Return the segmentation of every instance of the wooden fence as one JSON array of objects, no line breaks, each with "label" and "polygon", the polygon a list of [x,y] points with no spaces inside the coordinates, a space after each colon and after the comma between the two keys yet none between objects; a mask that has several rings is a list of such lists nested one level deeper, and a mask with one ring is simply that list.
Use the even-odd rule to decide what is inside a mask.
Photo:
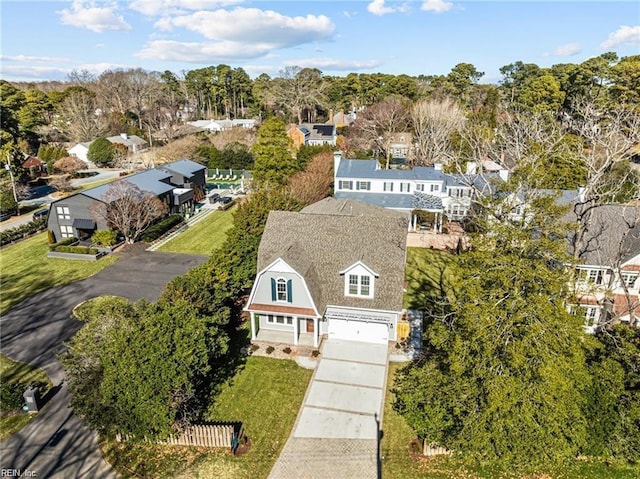
[{"label": "wooden fence", "polygon": [[423,448],[422,455],[428,457],[440,455],[448,455],[452,453],[446,448],[438,446],[434,444],[430,444],[424,443]]},{"label": "wooden fence", "polygon": [[[233,440],[234,434],[236,434],[236,440],[240,439],[245,434],[241,423],[223,423],[219,424],[193,425],[187,428],[179,435],[171,436],[164,440],[143,439],[146,442],[153,442],[157,444],[206,447],[211,448],[231,448]],[[131,439],[131,436],[117,434],[115,439],[119,442],[125,442]]]}]

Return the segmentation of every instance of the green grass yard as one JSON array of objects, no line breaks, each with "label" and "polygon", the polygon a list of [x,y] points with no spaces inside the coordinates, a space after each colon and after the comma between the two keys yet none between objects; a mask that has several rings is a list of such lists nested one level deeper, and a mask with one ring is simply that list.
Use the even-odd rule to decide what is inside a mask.
[{"label": "green grass yard", "polygon": [[452,269],[456,256],[446,252],[424,248],[409,247],[407,251],[407,260],[405,274],[407,288],[404,298],[404,307],[410,309],[423,309],[444,293],[453,291],[454,279]]},{"label": "green grass yard", "polygon": [[226,238],[226,232],[233,226],[233,213],[235,206],[228,210],[222,211],[215,211],[177,236],[173,239],[159,248],[158,251],[178,253],[197,254],[211,254],[223,244]]},{"label": "green grass yard", "polygon": [[51,288],[89,277],[115,262],[117,258],[111,255],[103,257],[96,261],[77,261],[53,258],[47,258],[48,245],[46,233],[41,233],[17,243],[0,249],[0,270],[2,275],[0,290],[0,314],[4,314],[9,308],[34,295]]},{"label": "green grass yard", "polygon": [[123,445],[107,441],[103,446],[108,460],[123,477],[179,478],[258,479],[267,477],[291,431],[312,374],[311,370],[300,368],[294,361],[252,356],[247,358],[246,364],[224,388],[215,401],[208,419],[214,421],[241,421],[253,444],[251,450],[246,454],[235,457],[229,454],[228,450],[210,450],[198,448],[140,445]]},{"label": "green grass yard", "polygon": [[[0,383],[7,383],[11,384],[20,383],[25,385],[34,384],[39,384],[43,385],[40,390],[41,394],[46,394],[47,391],[51,389],[52,385],[44,371],[38,368],[22,363],[14,361],[3,355],[0,355]],[[0,416],[0,441],[5,439],[25,426],[36,415],[24,413],[20,411],[16,414],[9,414]]]}]

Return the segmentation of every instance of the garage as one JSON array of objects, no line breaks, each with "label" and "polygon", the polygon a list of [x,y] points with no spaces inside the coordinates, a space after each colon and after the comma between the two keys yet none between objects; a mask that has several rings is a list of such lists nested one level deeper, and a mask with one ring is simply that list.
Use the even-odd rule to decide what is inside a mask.
[{"label": "garage", "polygon": [[389,329],[388,324],[377,322],[369,322],[358,320],[351,320],[331,318],[328,325],[328,335],[329,339],[337,339],[378,343],[386,343],[389,339]]}]

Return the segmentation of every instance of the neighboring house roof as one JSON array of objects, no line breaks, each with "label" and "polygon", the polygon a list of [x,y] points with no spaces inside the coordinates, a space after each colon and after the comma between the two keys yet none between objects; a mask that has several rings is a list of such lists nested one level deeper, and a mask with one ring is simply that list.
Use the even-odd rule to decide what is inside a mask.
[{"label": "neighboring house roof", "polygon": [[[133,184],[138,187],[141,191],[147,191],[159,196],[173,190],[175,187],[165,181],[171,178],[171,174],[157,169],[150,169],[116,181],[126,181]],[[101,201],[103,197],[115,182],[111,182],[103,185],[88,189],[80,193],[91,198]]]},{"label": "neighboring house roof", "polygon": [[196,162],[186,159],[183,159],[168,163],[160,166],[159,169],[166,170],[180,174],[185,177],[189,177],[193,176],[196,172],[207,169],[206,167]]},{"label": "neighboring house roof", "polygon": [[146,145],[148,143],[143,139],[135,135],[130,135],[122,134],[117,136],[107,137],[107,140],[113,143],[123,144],[129,148],[130,147]]},{"label": "neighboring house roof", "polygon": [[321,124],[303,123],[298,125],[298,129],[304,133],[308,140],[320,140],[333,139],[335,132],[335,125],[331,124]]},{"label": "neighboring house roof", "polygon": [[619,259],[622,264],[640,254],[640,206],[618,205],[603,205],[592,209],[588,227],[579,256],[585,265],[596,265],[614,267]]},{"label": "neighboring house roof", "polygon": [[91,143],[92,142],[81,142],[83,143],[79,143],[70,148],[68,151],[71,152],[79,150],[88,150]]},{"label": "neighboring house roof", "polygon": [[28,156],[23,162],[21,166],[24,168],[34,168],[41,167],[47,165],[43,161],[36,157],[32,156]]},{"label": "neighboring house roof", "polygon": [[[258,252],[258,271],[263,270],[279,257],[303,276],[318,310],[323,313],[328,305],[395,311],[402,309],[406,240],[408,222],[406,214],[390,212],[375,206],[350,201],[322,200],[321,204],[315,204],[300,212],[270,211]],[[359,261],[379,274],[374,287],[374,299],[345,296],[345,277],[339,273]]]},{"label": "neighboring house roof", "polygon": [[378,207],[396,209],[413,209],[414,196],[410,193],[404,194],[382,193],[367,193],[348,191],[335,191],[334,195],[336,199],[347,200],[352,200],[369,203]]}]

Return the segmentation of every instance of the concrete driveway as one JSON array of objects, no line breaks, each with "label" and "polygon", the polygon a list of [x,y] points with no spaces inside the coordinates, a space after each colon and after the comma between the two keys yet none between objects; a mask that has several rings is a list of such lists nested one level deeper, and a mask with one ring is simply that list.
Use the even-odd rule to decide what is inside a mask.
[{"label": "concrete driveway", "polygon": [[115,478],[115,473],[102,458],[95,433],[85,426],[69,407],[69,394],[64,379],[64,372],[54,353],[79,329],[82,324],[70,315],[74,306],[87,299],[106,294],[122,296],[132,300],[145,299],[156,300],[170,279],[207,260],[204,256],[137,251],[122,254],[118,262],[87,279],[51,289],[24,301],[10,310],[0,319],[1,345],[2,353],[13,359],[43,368],[53,383],[55,393],[38,415],[22,430],[0,443],[0,466],[1,470],[22,469],[23,476],[27,470],[40,477],[53,478]]},{"label": "concrete driveway", "polygon": [[320,360],[308,389],[292,433],[270,474],[269,479],[301,478],[328,479],[353,478],[370,479],[379,478],[379,432],[384,400],[388,359],[388,345],[332,339],[324,343]]}]

